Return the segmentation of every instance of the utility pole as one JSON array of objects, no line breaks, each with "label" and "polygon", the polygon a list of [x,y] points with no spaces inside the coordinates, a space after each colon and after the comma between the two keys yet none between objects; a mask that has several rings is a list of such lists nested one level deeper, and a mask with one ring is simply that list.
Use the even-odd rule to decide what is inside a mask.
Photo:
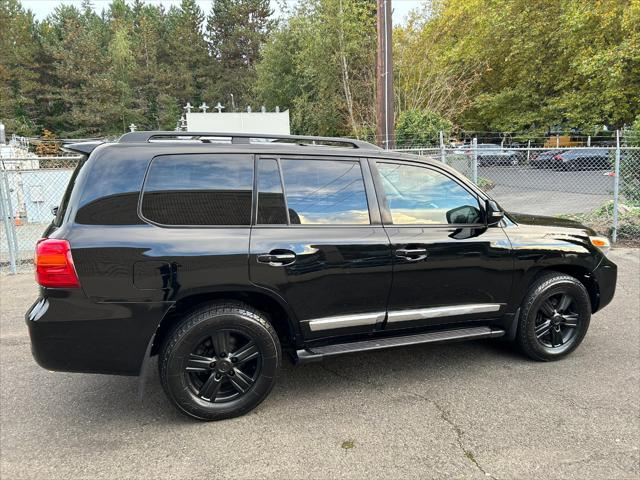
[{"label": "utility pole", "polygon": [[392,51],[392,15],[391,0],[377,0],[377,56],[376,71],[377,77],[376,102],[377,144],[386,149],[394,148],[395,143],[394,120],[393,68]]}]

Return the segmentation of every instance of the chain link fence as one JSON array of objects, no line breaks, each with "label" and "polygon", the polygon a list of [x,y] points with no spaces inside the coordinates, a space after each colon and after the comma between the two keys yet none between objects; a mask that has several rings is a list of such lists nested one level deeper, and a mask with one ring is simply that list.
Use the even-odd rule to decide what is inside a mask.
[{"label": "chain link fence", "polygon": [[53,218],[52,209],[58,205],[63,195],[73,171],[81,157],[71,156],[55,156],[51,157],[17,158],[5,158],[0,161],[0,212],[2,219],[0,226],[0,273],[14,273],[18,271],[28,271],[32,269],[35,244]]},{"label": "chain link fence", "polygon": [[520,147],[506,147],[494,144],[479,144],[474,141],[469,145],[453,148],[415,148],[398,150],[419,155],[447,164],[465,175],[495,199],[508,211],[569,218],[579,221],[612,238],[614,242],[640,245],[640,148],[613,146],[536,148]]},{"label": "chain link fence", "polygon": [[[495,144],[479,144],[474,140],[469,144],[454,148],[443,145],[435,148],[415,148],[399,150],[429,158],[451,166],[473,181],[494,198],[508,211],[567,217],[588,225],[618,242],[640,244],[640,148],[612,146],[552,148],[507,147]],[[73,171],[81,157],[66,156],[62,157],[50,157],[3,159],[0,164],[0,212],[2,216],[0,227],[0,273],[10,273],[32,270],[35,244],[53,218],[52,209],[59,204]]]}]

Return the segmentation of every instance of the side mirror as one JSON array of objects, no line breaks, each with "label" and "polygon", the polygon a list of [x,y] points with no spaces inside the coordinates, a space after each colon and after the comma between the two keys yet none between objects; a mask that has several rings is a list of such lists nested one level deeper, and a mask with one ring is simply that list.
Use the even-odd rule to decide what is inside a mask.
[{"label": "side mirror", "polygon": [[481,222],[481,216],[480,212],[477,207],[469,206],[465,205],[453,209],[446,212],[446,216],[448,224],[477,224]]},{"label": "side mirror", "polygon": [[492,200],[488,200],[486,204],[487,220],[487,226],[494,226],[498,224],[503,220],[504,216],[504,212],[500,208],[496,202]]}]

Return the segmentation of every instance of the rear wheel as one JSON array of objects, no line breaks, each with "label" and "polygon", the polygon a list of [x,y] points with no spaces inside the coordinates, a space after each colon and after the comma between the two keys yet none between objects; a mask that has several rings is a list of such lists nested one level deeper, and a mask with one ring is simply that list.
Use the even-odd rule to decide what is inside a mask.
[{"label": "rear wheel", "polygon": [[546,361],[558,359],[572,352],[582,341],[589,327],[591,311],[590,299],[584,285],[575,278],[571,276],[559,273],[549,273],[537,279],[531,287],[521,307],[518,330],[517,341],[524,353],[535,360]]},{"label": "rear wheel", "polygon": [[168,336],[161,350],[159,365],[161,382],[166,393],[178,409],[190,416],[203,420],[217,420],[239,416],[251,410],[264,400],[275,384],[276,375],[281,363],[281,350],[276,332],[262,314],[246,305],[238,303],[212,304],[193,312]]}]

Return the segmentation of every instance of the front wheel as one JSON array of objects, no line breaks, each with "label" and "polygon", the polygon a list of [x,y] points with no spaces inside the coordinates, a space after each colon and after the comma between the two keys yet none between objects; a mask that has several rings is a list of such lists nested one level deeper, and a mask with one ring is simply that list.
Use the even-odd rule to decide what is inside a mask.
[{"label": "front wheel", "polygon": [[547,361],[559,359],[567,355],[580,345],[589,327],[591,312],[591,306],[589,296],[583,284],[574,277],[559,273],[549,273],[537,279],[531,287],[521,306],[518,329],[517,342],[525,354],[531,358],[540,361]]},{"label": "front wheel", "polygon": [[217,420],[235,417],[250,411],[263,401],[273,388],[281,362],[281,350],[277,334],[271,325],[261,313],[242,303],[217,303],[195,311],[184,319],[167,338],[162,347],[159,361],[160,379],[165,392],[178,409],[190,416],[202,420]]}]

